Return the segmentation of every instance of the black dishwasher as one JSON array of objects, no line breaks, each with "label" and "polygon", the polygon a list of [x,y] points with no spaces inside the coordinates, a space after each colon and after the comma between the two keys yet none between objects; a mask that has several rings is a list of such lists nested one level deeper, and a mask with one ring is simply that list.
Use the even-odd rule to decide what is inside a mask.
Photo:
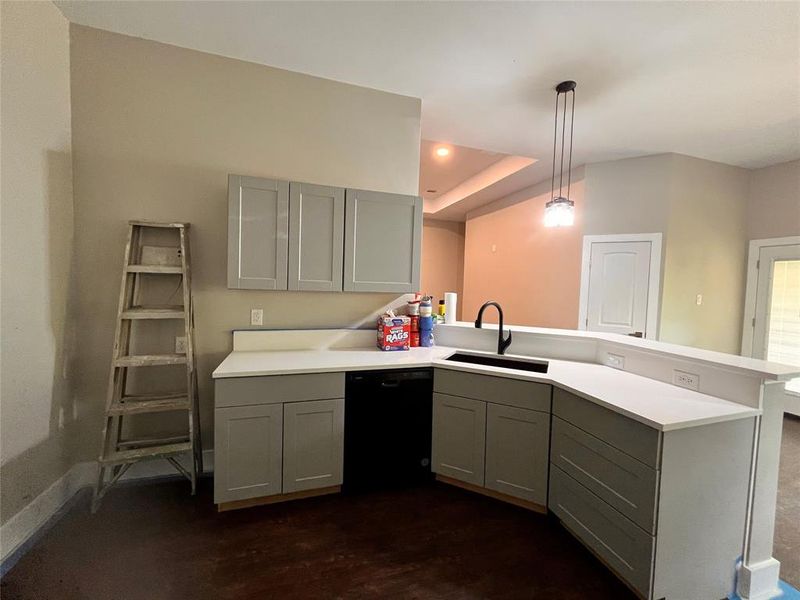
[{"label": "black dishwasher", "polygon": [[432,479],[430,464],[431,448],[433,376],[431,369],[397,370],[349,372],[346,377],[344,475],[344,492],[355,492],[425,483]]}]

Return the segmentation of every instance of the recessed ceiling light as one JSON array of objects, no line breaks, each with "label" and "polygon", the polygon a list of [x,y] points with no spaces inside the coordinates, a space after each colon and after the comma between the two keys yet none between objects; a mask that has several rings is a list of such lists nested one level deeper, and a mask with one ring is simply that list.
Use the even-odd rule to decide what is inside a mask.
[{"label": "recessed ceiling light", "polygon": [[450,152],[449,148],[444,147],[440,147],[436,149],[436,152],[437,156],[442,157],[449,156]]}]

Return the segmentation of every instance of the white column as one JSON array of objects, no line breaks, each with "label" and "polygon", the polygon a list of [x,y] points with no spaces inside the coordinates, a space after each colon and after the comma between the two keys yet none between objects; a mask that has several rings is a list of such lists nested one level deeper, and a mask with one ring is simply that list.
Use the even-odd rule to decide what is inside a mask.
[{"label": "white column", "polygon": [[737,593],[744,600],[766,600],[781,595],[778,587],[780,564],[772,555],[778,483],[778,477],[783,418],[784,383],[770,383],[762,386],[761,406],[764,413],[756,421],[756,438],[754,462],[751,478],[750,505],[748,509],[748,520],[744,543],[743,560],[738,575]]}]

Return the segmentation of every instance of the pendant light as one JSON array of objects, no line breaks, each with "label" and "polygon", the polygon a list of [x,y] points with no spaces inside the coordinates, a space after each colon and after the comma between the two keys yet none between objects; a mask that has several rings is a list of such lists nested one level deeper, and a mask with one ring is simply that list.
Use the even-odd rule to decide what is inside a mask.
[{"label": "pendant light", "polygon": [[[551,200],[547,202],[545,207],[544,226],[549,227],[570,226],[574,224],[574,202],[570,199],[572,150],[576,81],[563,81],[556,86],[556,101],[553,156],[553,164],[551,184]],[[571,106],[569,128],[570,136],[567,163],[567,177],[566,196],[563,196],[565,144],[567,125],[567,97],[571,93]],[[556,197],[556,171],[559,130],[559,105],[563,95],[563,107],[561,111],[561,129],[560,136],[561,140],[560,149],[558,194]]]}]

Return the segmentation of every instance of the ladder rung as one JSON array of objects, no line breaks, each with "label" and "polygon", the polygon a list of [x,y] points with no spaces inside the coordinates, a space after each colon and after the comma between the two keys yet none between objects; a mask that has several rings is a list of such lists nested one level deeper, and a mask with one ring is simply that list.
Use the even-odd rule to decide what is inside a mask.
[{"label": "ladder rung", "polygon": [[187,364],[187,358],[185,354],[164,354],[162,355],[134,355],[119,357],[114,362],[114,366],[119,367],[135,367],[150,366],[173,365]]},{"label": "ladder rung", "polygon": [[126,440],[117,442],[117,449],[128,448],[143,448],[155,446],[161,446],[171,444],[190,442],[189,436],[185,434],[178,436],[174,436],[163,438],[152,438],[137,440]]},{"label": "ladder rung", "polygon": [[191,441],[173,444],[161,445],[117,451],[102,457],[99,462],[106,465],[132,462],[143,459],[159,457],[177,454],[193,450]]},{"label": "ladder rung", "polygon": [[183,270],[182,266],[160,265],[127,265],[127,272],[132,273],[170,274],[182,274]]},{"label": "ladder rung", "polygon": [[191,406],[188,396],[184,394],[170,397],[164,397],[153,399],[145,399],[137,400],[135,396],[131,397],[124,397],[122,402],[114,403],[108,411],[107,415],[126,415],[172,411],[190,410]]},{"label": "ladder rung", "polygon": [[147,227],[170,228],[185,228],[189,227],[189,223],[173,222],[168,223],[162,222],[152,222],[139,220],[137,221],[129,221],[129,225],[140,227]]},{"label": "ladder rung", "polygon": [[185,319],[185,314],[182,306],[140,306],[127,309],[121,314],[121,318],[130,320],[139,319]]}]

